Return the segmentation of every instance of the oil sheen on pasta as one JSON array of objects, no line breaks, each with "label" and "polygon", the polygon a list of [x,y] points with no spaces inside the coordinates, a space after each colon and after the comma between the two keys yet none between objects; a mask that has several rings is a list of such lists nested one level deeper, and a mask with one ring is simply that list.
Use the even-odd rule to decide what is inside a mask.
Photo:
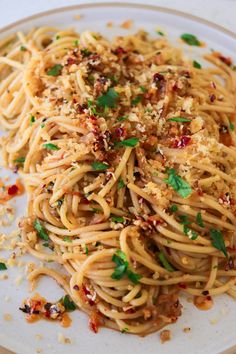
[{"label": "oil sheen on pasta", "polygon": [[[185,60],[180,49],[171,46],[164,37],[150,40],[145,32],[117,38],[111,43],[97,33],[86,32],[79,34],[72,31],[46,27],[32,30],[28,34],[18,33],[1,41],[0,60],[0,125],[10,133],[1,140],[4,164],[19,173],[24,181],[28,197],[27,213],[20,223],[23,248],[44,263],[29,275],[30,282],[42,275],[51,276],[62,286],[78,307],[89,315],[91,327],[95,332],[100,325],[128,333],[145,335],[177,320],[181,313],[179,291],[195,297],[195,303],[203,309],[209,308],[214,295],[226,293],[236,298],[235,240],[236,220],[236,139],[234,130],[236,77],[230,63],[219,53],[211,53],[205,57],[210,63],[206,69]],[[51,262],[62,264],[67,276],[54,269]]]}]

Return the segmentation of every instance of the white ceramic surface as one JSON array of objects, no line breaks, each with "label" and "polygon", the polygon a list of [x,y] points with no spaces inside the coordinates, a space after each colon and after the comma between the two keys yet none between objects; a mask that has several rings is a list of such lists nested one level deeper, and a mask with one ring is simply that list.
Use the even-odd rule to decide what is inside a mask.
[{"label": "white ceramic surface", "polygon": [[[159,337],[157,333],[144,338],[118,333],[103,329],[96,335],[88,330],[87,317],[83,314],[77,311],[72,314],[74,324],[68,329],[62,329],[58,323],[40,322],[30,325],[25,322],[23,314],[18,310],[22,300],[29,295],[27,282],[23,281],[21,285],[17,286],[15,280],[24,271],[13,268],[8,270],[9,280],[0,282],[0,344],[20,354],[30,354],[35,353],[37,349],[42,349],[42,353],[95,354],[111,353],[116,354],[127,354],[132,351],[138,354],[146,353],[151,354],[157,353],[182,354],[214,354],[219,353],[236,344],[235,323],[236,303],[231,299],[225,296],[216,299],[214,308],[207,312],[201,312],[183,299],[183,315],[177,323],[169,327],[172,332],[172,340],[164,345],[160,344]],[[134,20],[134,25],[130,31],[133,32],[140,28],[144,28],[154,36],[156,28],[160,28],[169,34],[171,41],[177,45],[181,45],[178,41],[179,35],[185,32],[194,34],[207,43],[207,48],[191,48],[183,45],[186,55],[203,62],[198,56],[212,48],[222,51],[225,55],[229,55],[236,59],[236,37],[218,28],[196,19],[173,12],[151,7],[121,5],[113,6],[106,5],[85,6],[53,12],[22,21],[9,29],[4,34],[10,33],[14,30],[26,30],[34,26],[49,25],[63,27],[75,26],[79,31],[90,29],[101,32],[110,38],[115,34],[127,34],[127,30],[121,29],[119,25],[125,20],[130,19]],[[50,279],[43,279],[39,284],[38,291],[50,301],[56,301],[64,292]],[[18,198],[16,204],[18,215],[22,215],[25,205],[25,198]],[[72,344],[59,344],[57,340],[58,332],[72,340]],[[3,318],[4,313],[9,313],[13,317],[12,321],[6,322]],[[108,30],[105,24],[111,20],[115,25],[112,30]],[[182,332],[184,327],[190,327],[191,331],[187,333]],[[78,14],[84,15],[79,21],[73,17]],[[35,339],[38,334],[42,335],[42,339]],[[10,301],[5,301],[6,297],[10,297]]]}]

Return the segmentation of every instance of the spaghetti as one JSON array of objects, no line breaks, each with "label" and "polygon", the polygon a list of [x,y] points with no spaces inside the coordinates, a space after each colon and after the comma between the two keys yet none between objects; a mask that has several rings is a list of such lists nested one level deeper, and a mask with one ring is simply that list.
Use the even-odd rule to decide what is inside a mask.
[{"label": "spaghetti", "polygon": [[[27,216],[20,221],[22,240],[21,245],[45,264],[31,273],[29,277],[31,282],[42,275],[50,276],[62,286],[78,307],[90,316],[91,327],[96,331],[99,325],[130,333],[144,335],[158,330],[167,324],[175,322],[181,314],[181,306],[177,296],[180,291],[193,295],[198,308],[210,308],[213,296],[227,293],[236,299],[235,237],[236,225],[236,136],[234,131],[236,79],[230,60],[215,52],[205,56],[212,65],[205,68],[184,59],[181,50],[170,45],[165,38],[150,39],[145,32],[117,38],[111,43],[97,33],[85,32],[80,35],[72,31],[46,27],[32,30],[26,36],[21,31],[0,42],[0,124],[10,133],[2,139],[3,160],[8,167],[18,169],[24,181],[28,197]],[[67,273],[66,277],[50,267],[50,261],[63,265]]]}]

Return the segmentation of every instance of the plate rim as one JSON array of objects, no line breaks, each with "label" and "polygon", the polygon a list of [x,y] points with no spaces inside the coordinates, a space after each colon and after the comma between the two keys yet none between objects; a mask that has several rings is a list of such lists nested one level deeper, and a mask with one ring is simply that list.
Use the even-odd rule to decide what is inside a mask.
[{"label": "plate rim", "polygon": [[153,11],[160,12],[167,14],[175,15],[179,17],[183,17],[212,28],[232,38],[230,39],[236,40],[236,33],[228,29],[221,25],[183,11],[173,9],[166,7],[148,4],[135,3],[125,2],[114,3],[109,0],[108,2],[84,3],[84,2],[80,4],[58,7],[48,10],[39,12],[35,14],[28,16],[22,18],[22,19],[12,22],[4,27],[0,28],[0,35],[4,34],[4,32],[8,31],[16,27],[29,21],[39,19],[39,18],[70,11],[77,10],[93,8],[109,7],[112,8],[123,8],[121,7],[129,8],[133,8]]},{"label": "plate rim", "polygon": [[[124,2],[114,3],[110,0],[106,2],[95,2],[87,3],[83,2],[79,4],[66,6],[56,7],[52,9],[35,13],[29,16],[24,17],[19,20],[12,22],[5,26],[0,28],[0,35],[2,36],[4,33],[30,21],[35,20],[48,16],[58,14],[75,10],[80,10],[92,8],[100,8],[104,7],[115,8],[133,8],[147,10],[169,14],[184,18],[189,19],[197,23],[207,26],[224,34],[231,38],[231,39],[236,40],[236,32],[227,29],[223,26],[195,15],[182,11],[162,6],[129,2]],[[236,345],[233,346],[226,349],[222,354],[233,354],[235,349],[236,349]],[[0,345],[0,349],[7,349],[11,347],[5,348]]]}]

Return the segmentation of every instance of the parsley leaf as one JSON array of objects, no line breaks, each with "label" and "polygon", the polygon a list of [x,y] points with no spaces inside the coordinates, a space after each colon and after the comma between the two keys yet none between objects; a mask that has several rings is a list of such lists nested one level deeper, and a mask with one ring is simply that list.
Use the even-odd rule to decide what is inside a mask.
[{"label": "parsley leaf", "polygon": [[51,143],[46,143],[42,145],[44,146],[43,147],[48,150],[59,150],[58,146]]},{"label": "parsley leaf", "polygon": [[65,242],[67,242],[72,243],[72,239],[70,237],[66,236],[63,238],[64,243]]},{"label": "parsley leaf", "polygon": [[171,211],[169,212],[173,212],[171,213],[178,211],[178,206],[176,205],[171,205],[173,206],[170,206],[169,210]]},{"label": "parsley leaf", "polygon": [[98,96],[97,102],[98,106],[105,108],[105,107],[114,108],[117,106],[117,101],[119,96],[117,92],[112,88],[109,88],[107,92],[99,97]]},{"label": "parsley leaf", "polygon": [[162,31],[158,30],[155,32],[161,36],[164,36],[164,33]]},{"label": "parsley leaf", "polygon": [[191,119],[186,118],[182,117],[172,117],[174,118],[169,118],[168,121],[179,122],[191,122]]},{"label": "parsley leaf", "polygon": [[146,91],[147,93],[147,89],[143,86],[141,86],[139,87],[141,91],[145,93]]},{"label": "parsley leaf", "polygon": [[0,263],[0,271],[5,270],[7,270],[7,267],[5,263],[1,262]]},{"label": "parsley leaf", "polygon": [[49,237],[45,229],[38,219],[37,218],[34,222],[34,227],[37,232],[39,237],[44,240],[47,241],[49,240]]},{"label": "parsley leaf", "polygon": [[219,250],[228,258],[228,255],[224,240],[222,234],[220,230],[214,229],[212,229],[214,228],[210,229],[210,236],[212,240],[212,244],[215,248]]},{"label": "parsley leaf", "polygon": [[118,142],[115,143],[116,146],[122,146],[131,147],[135,147],[139,141],[139,139],[135,137],[134,137]]},{"label": "parsley leaf", "polygon": [[123,121],[127,119],[128,117],[128,115],[124,115],[126,116],[122,116],[117,119],[119,121]]},{"label": "parsley leaf", "polygon": [[79,40],[77,39],[73,41],[73,45],[76,46],[80,45],[79,44]]},{"label": "parsley leaf", "polygon": [[234,131],[234,124],[229,120],[231,119],[228,119],[229,123],[229,127],[231,131]]},{"label": "parsley leaf", "polygon": [[120,280],[124,275],[127,275],[130,280],[135,284],[137,284],[141,278],[142,276],[138,274],[133,272],[128,268],[129,264],[126,257],[125,253],[120,250],[117,250],[115,254],[113,255],[112,260],[116,265],[115,269],[111,276],[112,279]]},{"label": "parsley leaf", "polygon": [[82,49],[81,52],[82,56],[84,57],[88,57],[93,53],[86,48],[84,49]]},{"label": "parsley leaf", "polygon": [[161,263],[167,271],[172,272],[176,270],[172,267],[172,266],[168,261],[166,258],[165,254],[163,252],[159,252],[158,257]]},{"label": "parsley leaf", "polygon": [[185,198],[189,196],[192,192],[191,186],[178,175],[176,173],[175,169],[172,168],[167,170],[168,178],[163,180],[165,181],[164,182],[171,186],[181,197]]},{"label": "parsley leaf", "polygon": [[202,68],[201,64],[194,60],[193,62],[193,66],[198,69],[201,69]]},{"label": "parsley leaf", "polygon": [[198,212],[196,217],[196,221],[199,226],[203,228],[204,228],[204,223],[202,217],[201,212]]},{"label": "parsley leaf", "polygon": [[30,126],[32,126],[32,125],[35,121],[35,117],[31,115],[30,120]]},{"label": "parsley leaf", "polygon": [[123,180],[120,178],[118,182],[118,190],[124,188],[126,186]]},{"label": "parsley leaf", "polygon": [[131,105],[135,106],[136,105],[141,102],[143,97],[141,96],[137,96],[137,97],[131,100]]},{"label": "parsley leaf", "polygon": [[196,36],[191,34],[185,33],[183,34],[182,34],[180,38],[187,44],[191,46],[200,46],[201,44],[201,43]]},{"label": "parsley leaf", "polygon": [[64,306],[66,311],[71,312],[75,310],[76,310],[76,304],[72,301],[68,295],[65,295],[60,301],[63,305]]},{"label": "parsley leaf", "polygon": [[190,229],[187,225],[184,225],[183,230],[185,235],[186,235],[192,240],[196,240],[198,236],[197,232],[194,232],[196,231]]},{"label": "parsley leaf", "polygon": [[112,216],[111,219],[113,222],[123,223],[125,221],[124,217],[118,216]]},{"label": "parsley leaf", "polygon": [[55,65],[47,71],[47,75],[50,76],[59,76],[61,73],[63,66],[61,64],[57,64]]},{"label": "parsley leaf", "polygon": [[109,168],[109,165],[108,164],[97,161],[96,161],[91,164],[91,165],[94,170],[105,170]]},{"label": "parsley leaf", "polygon": [[13,161],[17,163],[22,163],[22,165],[25,161],[25,157],[20,157],[16,159]]}]

